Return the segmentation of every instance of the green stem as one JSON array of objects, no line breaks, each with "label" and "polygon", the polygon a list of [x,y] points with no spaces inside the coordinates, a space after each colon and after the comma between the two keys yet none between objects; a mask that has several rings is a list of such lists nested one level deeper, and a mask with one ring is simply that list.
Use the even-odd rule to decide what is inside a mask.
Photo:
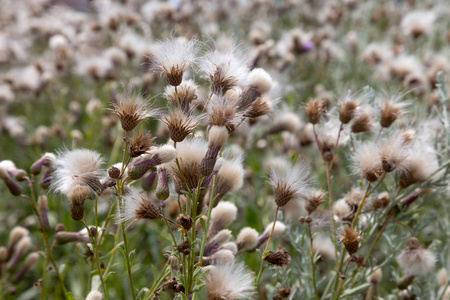
[{"label": "green stem", "polygon": [[315,293],[316,299],[319,299],[319,296],[317,288],[316,279],[316,268],[314,260],[313,240],[313,239],[310,222],[309,224],[308,222],[308,232],[310,239],[310,249],[311,255],[310,253],[312,271],[312,275],[313,285]]},{"label": "green stem", "polygon": [[279,208],[279,206],[278,205],[275,214],[275,216],[273,224],[268,240],[265,248],[262,254],[261,259],[260,268],[257,277],[255,281],[255,286],[257,286],[258,285],[261,278],[262,273],[264,268],[264,260],[272,237],[277,219]]},{"label": "green stem", "polygon": [[130,283],[131,290],[132,294],[132,299],[136,299],[134,285],[132,277],[131,266],[131,264],[129,258],[129,251],[127,237],[125,228],[125,224],[123,221],[121,225],[122,229],[122,233],[124,245],[126,263],[127,267],[127,271]]},{"label": "green stem", "polygon": [[94,251],[94,260],[96,261],[97,267],[97,268],[101,282],[102,287],[105,299],[106,300],[108,299],[106,286],[101,269],[98,252],[97,238],[98,234],[94,237],[89,227],[86,223],[85,220],[81,219],[80,221],[86,229],[91,241],[92,246]]}]

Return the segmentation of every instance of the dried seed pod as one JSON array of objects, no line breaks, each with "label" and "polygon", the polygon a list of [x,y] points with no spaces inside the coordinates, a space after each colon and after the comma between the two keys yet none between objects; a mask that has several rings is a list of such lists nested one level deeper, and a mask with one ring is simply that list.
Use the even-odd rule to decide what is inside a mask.
[{"label": "dried seed pod", "polygon": [[68,197],[71,202],[70,206],[71,208],[71,216],[73,220],[77,221],[82,219],[84,215],[84,203],[90,196],[92,192],[92,191],[88,186],[76,185],[71,191],[68,195]]},{"label": "dried seed pod", "polygon": [[168,183],[168,180],[167,169],[164,167],[159,166],[157,172],[158,176],[158,180],[156,188],[156,193],[157,199],[162,200],[162,201],[167,199],[170,195],[170,191]]},{"label": "dried seed pod", "polygon": [[177,246],[177,250],[184,255],[189,255],[190,251],[190,245],[189,241],[185,240],[184,241],[180,241],[180,242]]},{"label": "dried seed pod", "polygon": [[211,126],[209,133],[209,144],[208,149],[205,156],[202,160],[200,164],[200,173],[204,176],[208,176],[213,172],[219,152],[222,148],[226,141],[228,137],[228,130],[223,126]]},{"label": "dried seed pod", "polygon": [[321,191],[312,191],[306,198],[306,203],[305,207],[308,213],[308,214],[312,214],[319,206],[324,200],[323,199],[325,193]]},{"label": "dried seed pod", "polygon": [[114,166],[113,166],[108,169],[108,176],[114,179],[118,179],[120,175],[121,171],[120,169]]},{"label": "dried seed pod", "polygon": [[289,287],[283,287],[279,288],[278,293],[284,298],[288,298],[291,293],[291,288]]},{"label": "dried seed pod", "polygon": [[361,239],[361,237],[353,227],[347,226],[346,226],[340,240],[343,242],[346,249],[350,255],[352,255],[358,251],[359,247],[359,242]]},{"label": "dried seed pod", "polygon": [[326,102],[320,99],[316,98],[308,101],[304,109],[310,123],[315,124],[319,123],[321,117],[326,110]]},{"label": "dried seed pod", "polygon": [[133,132],[133,136],[129,141],[129,153],[131,157],[137,157],[146,153],[151,147],[155,138],[151,136],[150,132],[147,132],[144,136],[142,129],[141,129],[137,135]]},{"label": "dried seed pod", "polygon": [[287,251],[287,250],[283,248],[279,248],[279,249],[271,251],[269,251],[267,256],[263,259],[271,264],[273,264],[282,267],[287,266],[290,260],[290,256]]},{"label": "dried seed pod", "polygon": [[192,217],[185,214],[181,214],[177,217],[177,221],[185,230],[189,230],[192,226],[193,224],[193,220]]},{"label": "dried seed pod", "polygon": [[339,118],[340,122],[344,124],[348,124],[353,118],[355,115],[357,107],[358,106],[356,101],[344,101],[346,102],[342,103],[339,109]]}]

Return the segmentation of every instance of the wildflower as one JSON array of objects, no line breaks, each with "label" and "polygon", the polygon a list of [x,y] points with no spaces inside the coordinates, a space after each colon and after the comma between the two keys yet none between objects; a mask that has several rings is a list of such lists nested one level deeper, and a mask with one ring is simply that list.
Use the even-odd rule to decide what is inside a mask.
[{"label": "wildflower", "polygon": [[239,95],[237,103],[237,111],[245,111],[260,97],[267,94],[270,90],[273,84],[271,76],[264,70],[260,68],[257,68],[252,70],[248,76],[248,84],[243,90],[241,94]]},{"label": "wildflower", "polygon": [[185,214],[181,214],[177,217],[177,221],[185,230],[189,230],[192,226],[193,224],[193,220],[191,216]]},{"label": "wildflower", "polygon": [[202,266],[215,265],[229,265],[234,263],[235,256],[234,255],[232,251],[226,249],[222,249],[218,251],[207,257],[203,257],[202,260]]},{"label": "wildflower", "polygon": [[123,200],[119,210],[118,223],[128,223],[127,227],[131,226],[138,221],[144,219],[150,219],[148,220],[157,219],[160,215],[159,210],[155,204],[143,194],[134,189],[132,189],[123,196]]},{"label": "wildflower", "polygon": [[21,269],[14,274],[11,280],[12,283],[16,283],[20,282],[25,275],[36,263],[39,258],[39,253],[37,252],[31,252],[25,259],[25,260],[22,265]]},{"label": "wildflower", "polygon": [[212,237],[218,232],[225,228],[229,225],[236,219],[237,213],[237,209],[236,205],[230,202],[220,202],[211,212],[211,219],[208,232],[208,237]]},{"label": "wildflower", "polygon": [[178,86],[181,84],[183,75],[190,65],[195,62],[197,50],[197,41],[193,39],[187,42],[182,39],[171,38],[157,43],[153,48],[148,58],[150,62],[150,70],[155,72],[164,73],[166,76],[170,85],[174,86]]},{"label": "wildflower", "polygon": [[436,155],[436,151],[432,147],[425,144],[420,144],[418,143],[412,147],[411,151],[407,158],[405,162],[405,166],[404,171],[399,174],[399,181],[400,187],[404,188],[409,186],[409,185],[427,180],[438,168],[438,163]]},{"label": "wildflower", "polygon": [[172,161],[165,165],[169,174],[175,183],[175,190],[178,194],[182,194],[182,190],[186,190],[186,187],[192,190],[196,189],[199,184],[201,176],[200,171],[200,164],[207,150],[207,144],[204,140],[196,138],[184,140],[183,142],[177,144],[177,148],[176,150],[178,158],[179,169],[176,162]]},{"label": "wildflower", "polygon": [[112,102],[113,109],[113,113],[118,116],[122,127],[126,132],[131,131],[143,120],[149,117],[155,116],[159,114],[159,110],[152,110],[145,104],[141,103],[135,95],[131,95],[131,91],[128,91],[127,94],[121,96],[117,102]]},{"label": "wildflower", "polygon": [[209,79],[211,83],[211,92],[216,95],[224,95],[229,90],[235,87],[244,86],[246,82],[248,72],[248,68],[243,60],[238,57],[233,51],[229,51],[223,52],[216,49],[205,54],[200,62],[200,69]]},{"label": "wildflower", "polygon": [[353,121],[351,127],[351,131],[354,133],[370,132],[373,128],[372,117],[368,112],[361,112]]},{"label": "wildflower", "polygon": [[383,170],[386,172],[391,172],[397,169],[401,173],[405,171],[408,168],[409,160],[407,159],[410,154],[411,150],[405,143],[404,137],[399,133],[395,133],[390,136],[388,140],[384,142],[379,146],[380,150],[379,153],[382,165]]},{"label": "wildflower", "polygon": [[249,227],[246,227],[242,228],[238,235],[236,239],[236,243],[237,249],[239,252],[243,252],[248,251],[255,249],[258,243],[258,232],[254,229]]},{"label": "wildflower", "polygon": [[383,172],[382,164],[379,155],[379,149],[377,145],[373,142],[368,142],[361,145],[357,148],[355,153],[352,158],[355,165],[355,170],[360,173],[362,177],[371,182],[376,181]]},{"label": "wildflower", "polygon": [[141,129],[137,135],[133,132],[133,136],[129,141],[129,153],[131,157],[137,157],[145,153],[150,149],[155,138],[151,136],[150,132],[147,132],[144,136],[142,129]]},{"label": "wildflower", "polygon": [[372,205],[374,209],[378,209],[387,207],[391,200],[391,198],[388,192],[387,193],[386,191],[381,193],[373,200]]},{"label": "wildflower", "polygon": [[[273,221],[266,226],[264,231],[263,234],[258,237],[258,243],[256,247],[258,247],[265,243],[268,239],[273,227]],[[272,239],[276,239],[281,237],[285,231],[286,227],[282,222],[276,220],[274,229],[272,235]]]},{"label": "wildflower", "polygon": [[90,292],[89,293],[86,297],[86,300],[102,300],[103,298],[103,296],[101,292],[94,290]]},{"label": "wildflower", "polygon": [[353,227],[347,226],[344,229],[343,235],[341,237],[340,241],[343,242],[346,249],[349,254],[352,255],[358,251],[359,247],[359,242],[361,239],[361,237]]},{"label": "wildflower", "polygon": [[345,199],[340,199],[333,204],[333,213],[338,219],[342,219],[341,220],[346,218],[351,214],[352,210]]},{"label": "wildflower", "polygon": [[161,119],[163,123],[167,125],[170,133],[170,138],[175,142],[181,142],[191,133],[192,133],[199,123],[201,119],[200,117],[195,117],[190,114],[186,114],[180,109],[177,108],[169,111],[168,116],[165,116]]},{"label": "wildflower", "polygon": [[99,193],[101,189],[101,184],[99,179],[100,171],[100,167],[103,163],[103,159],[99,153],[88,149],[76,149],[74,150],[66,150],[60,151],[54,163],[55,167],[55,170],[52,177],[52,189],[57,192],[67,195],[77,186],[88,186],[94,193]]},{"label": "wildflower", "polygon": [[259,97],[254,101],[252,103],[245,112],[243,116],[250,118],[257,118],[266,115],[272,116],[271,115],[275,106],[279,101],[279,99],[277,98],[272,98],[268,96],[263,96]]},{"label": "wildflower", "polygon": [[308,213],[308,214],[312,214],[319,206],[324,200],[323,198],[325,194],[324,192],[320,191],[313,191],[304,199],[306,200],[306,204],[305,207]]},{"label": "wildflower", "polygon": [[358,104],[356,101],[352,100],[346,100],[340,104],[339,111],[339,119],[342,124],[348,124],[354,117],[356,113],[357,107],[358,109]]},{"label": "wildflower", "polygon": [[397,257],[397,261],[404,272],[405,272],[411,275],[417,275],[422,273],[426,273],[431,270],[434,266],[436,261],[436,255],[430,250],[422,248],[418,239],[414,237],[410,237],[405,248],[401,252]]},{"label": "wildflower", "polygon": [[283,248],[280,248],[276,250],[269,251],[267,256],[263,259],[266,261],[270,263],[278,266],[283,267],[287,266],[290,260],[290,256],[287,251],[287,250]]},{"label": "wildflower", "polygon": [[431,32],[433,27],[434,22],[437,16],[434,12],[430,11],[414,11],[404,16],[401,22],[400,26],[402,30],[405,35],[411,35],[415,38],[418,38],[419,36],[427,34]]},{"label": "wildflower", "polygon": [[287,163],[284,169],[271,169],[269,173],[269,182],[274,189],[275,195],[275,201],[278,207],[281,207],[285,205],[291,200],[306,196],[309,189],[309,168],[307,164],[303,161],[299,161],[293,165]]},{"label": "wildflower", "polygon": [[233,131],[241,119],[238,117],[242,116],[237,112],[236,104],[236,100],[228,96],[228,94],[221,96],[213,95],[208,103],[206,108],[210,126],[223,126],[227,128],[229,132]]},{"label": "wildflower", "polygon": [[220,168],[217,174],[217,177],[215,189],[215,193],[212,198],[215,199],[214,208],[218,204],[221,199],[228,193],[234,191],[238,189],[243,185],[244,177],[244,171],[242,163],[242,158],[243,157],[239,156],[232,159],[224,159]]},{"label": "wildflower", "polygon": [[294,133],[302,127],[302,122],[298,115],[290,111],[282,111],[284,112],[277,113],[277,114],[274,120],[272,128],[270,129],[268,133],[273,134],[281,132],[286,130],[287,131]]},{"label": "wildflower", "polygon": [[193,80],[186,80],[178,86],[176,92],[174,86],[167,86],[164,94],[167,100],[171,102],[173,106],[178,107],[184,112],[187,113],[192,110],[191,109],[192,102],[197,99],[198,87]]},{"label": "wildflower", "polygon": [[319,123],[321,117],[326,111],[326,102],[318,98],[313,98],[315,99],[308,100],[306,104],[304,109],[310,123],[315,124]]},{"label": "wildflower", "polygon": [[216,163],[217,157],[219,153],[226,141],[228,137],[228,132],[225,126],[212,126],[209,131],[208,140],[209,143],[207,152],[200,165],[200,171],[203,176],[209,176],[213,170]]},{"label": "wildflower", "polygon": [[206,245],[205,244],[204,253],[205,255],[209,255],[213,250],[218,248],[229,240],[231,236],[231,231],[226,229],[224,229],[220,231],[210,239]]},{"label": "wildflower", "polygon": [[168,178],[167,169],[163,166],[165,165],[159,165],[157,169],[158,180],[156,188],[156,197],[161,201],[165,200],[170,196],[170,192],[168,182]]},{"label": "wildflower", "polygon": [[212,266],[206,274],[206,282],[207,300],[217,300],[226,299],[230,300],[245,299],[250,299],[254,291],[253,277],[252,273],[245,268],[243,263],[236,263],[232,264],[220,265]]},{"label": "wildflower", "polygon": [[177,154],[177,153],[174,147],[170,145],[163,145],[157,149],[153,155],[149,158],[144,159],[131,165],[128,170],[128,177],[134,180],[136,180],[140,178],[152,168],[158,165],[170,162],[174,160]]}]

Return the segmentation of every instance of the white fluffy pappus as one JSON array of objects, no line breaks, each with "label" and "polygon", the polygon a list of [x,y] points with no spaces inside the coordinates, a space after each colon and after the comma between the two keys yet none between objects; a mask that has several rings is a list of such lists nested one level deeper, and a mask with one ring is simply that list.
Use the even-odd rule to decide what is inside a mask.
[{"label": "white fluffy pappus", "polygon": [[236,240],[237,250],[241,252],[254,249],[257,245],[258,241],[258,232],[254,229],[250,227],[243,227],[237,236]]},{"label": "white fluffy pappus", "polygon": [[86,149],[81,149],[67,150],[68,149],[58,152],[54,165],[55,170],[54,170],[52,178],[52,184],[51,188],[58,193],[67,194],[77,185],[86,185],[94,189],[97,188],[92,184],[99,180],[99,176],[101,171],[100,168],[103,163],[103,159],[100,154],[92,150]]},{"label": "white fluffy pappus", "polygon": [[98,291],[94,290],[90,292],[89,293],[86,297],[86,300],[101,300],[103,297],[102,293]]},{"label": "white fluffy pappus", "polygon": [[281,207],[285,205],[288,201],[302,197],[307,195],[310,189],[310,185],[309,172],[310,174],[309,165],[305,161],[301,160],[293,164],[287,164],[285,168],[281,169],[277,168],[270,169],[269,174],[269,184],[275,189],[275,201],[277,205]]},{"label": "white fluffy pappus", "polygon": [[248,84],[256,88],[258,92],[262,95],[267,93],[271,90],[273,83],[272,77],[264,69],[260,68],[254,68],[249,74],[247,78]]},{"label": "white fluffy pappus", "polygon": [[[248,68],[245,62],[232,51],[223,52],[218,50],[212,50],[204,55],[199,63],[201,71],[205,74],[205,77],[213,82],[218,84],[218,87],[224,87],[225,90],[237,86],[242,86],[246,84],[246,81],[248,72]],[[222,83],[226,86],[221,86]]]},{"label": "white fluffy pappus", "polygon": [[[286,228],[286,225],[283,223],[279,221],[276,221],[274,230],[272,236],[272,238],[278,238],[282,236]],[[273,226],[273,222],[272,222],[268,224],[265,229],[264,234],[270,234],[271,231]]]},{"label": "white fluffy pappus", "polygon": [[190,65],[195,62],[197,53],[197,40],[193,39],[188,41],[182,38],[170,38],[156,43],[151,49],[149,58],[150,60],[150,70],[157,72],[170,73],[174,69],[178,70],[183,73],[185,72]]},{"label": "white fluffy pappus", "polygon": [[409,249],[407,248],[402,250],[400,254],[397,257],[397,261],[402,270],[407,273],[413,275],[417,275],[426,273],[433,269],[436,261],[436,255],[430,250],[421,248],[415,249]]},{"label": "white fluffy pappus", "polygon": [[159,209],[143,194],[136,189],[132,187],[126,194],[122,196],[123,198],[122,204],[118,206],[116,219],[117,223],[126,223],[128,228],[137,222],[142,219],[156,219],[160,214]]},{"label": "white fluffy pappus", "polygon": [[247,269],[243,263],[233,263],[235,264],[223,265],[218,265],[211,267],[205,277],[207,294],[207,299],[212,300],[225,299],[229,300],[242,299],[250,299],[255,289],[253,282],[253,274]]}]

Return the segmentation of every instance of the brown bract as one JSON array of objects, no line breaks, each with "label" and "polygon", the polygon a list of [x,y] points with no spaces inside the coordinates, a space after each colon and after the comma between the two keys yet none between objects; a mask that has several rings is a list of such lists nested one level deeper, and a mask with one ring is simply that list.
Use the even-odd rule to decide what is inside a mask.
[{"label": "brown bract", "polygon": [[112,104],[113,108],[113,112],[118,116],[121,123],[122,128],[126,131],[132,131],[139,123],[141,121],[147,117],[147,110],[145,106],[138,103],[133,99],[128,99],[118,102],[113,102]]},{"label": "brown bract", "polygon": [[151,136],[150,132],[147,132],[144,136],[142,129],[141,129],[138,134],[133,133],[133,137],[129,140],[130,144],[129,148],[129,152],[131,157],[137,157],[145,153],[149,150],[152,145],[155,138]]},{"label": "brown bract", "polygon": [[198,126],[199,122],[197,118],[193,118],[184,114],[182,110],[178,109],[174,109],[169,112],[168,116],[165,116],[161,119],[164,124],[166,124],[169,129],[171,139],[175,142],[181,142]]}]

